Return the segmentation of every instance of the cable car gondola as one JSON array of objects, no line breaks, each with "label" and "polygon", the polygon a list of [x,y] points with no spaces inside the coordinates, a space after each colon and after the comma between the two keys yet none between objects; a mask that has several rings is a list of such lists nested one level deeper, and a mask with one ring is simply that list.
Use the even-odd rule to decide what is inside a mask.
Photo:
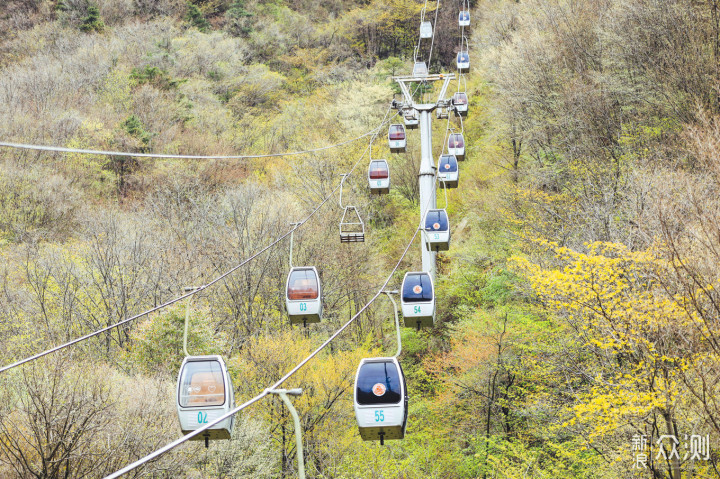
[{"label": "cable car gondola", "polygon": [[404,127],[402,124],[391,124],[389,128],[388,136],[389,144],[390,151],[394,153],[400,153],[405,152],[406,146],[406,135]]},{"label": "cable car gondola", "polygon": [[470,69],[470,64],[469,53],[464,51],[462,51],[457,54],[457,69],[461,72],[466,72]]},{"label": "cable car gondola", "polygon": [[404,374],[398,360],[394,357],[362,358],[355,377],[354,408],[361,438],[366,441],[380,440],[382,446],[387,439],[403,439],[405,434],[408,410],[408,397]]},{"label": "cable car gondola", "polygon": [[466,26],[470,26],[470,12],[467,10],[462,10],[459,12],[458,23],[459,21],[459,26],[463,27]]},{"label": "cable car gondola", "polygon": [[450,239],[450,235],[449,218],[445,209],[431,209],[426,212],[423,233],[426,249],[434,251],[445,251],[449,249]]},{"label": "cable car gondola", "polygon": [[321,284],[318,273],[315,267],[293,267],[288,276],[286,284],[286,307],[291,324],[299,324],[316,323],[321,321],[323,312]]},{"label": "cable car gondola", "polygon": [[464,116],[468,113],[468,98],[466,92],[458,92],[453,95],[452,102],[453,105],[457,114]]},{"label": "cable car gondola", "polygon": [[405,127],[408,129],[417,129],[419,125],[419,120],[417,110],[413,109],[409,109],[404,112],[403,116]]},{"label": "cable car gondola", "polygon": [[461,161],[465,159],[465,148],[464,137],[462,133],[451,133],[448,137],[448,153],[457,157],[457,159]]},{"label": "cable car gondola", "polygon": [[428,68],[426,62],[422,61],[417,61],[414,63],[413,72],[413,76],[416,77],[424,77],[428,75]]},{"label": "cable car gondola", "polygon": [[428,21],[423,21],[420,25],[420,38],[425,39],[432,38],[433,34],[433,32],[432,23]]},{"label": "cable car gondola", "polygon": [[432,327],[434,323],[435,309],[435,300],[433,282],[431,276],[426,272],[408,272],[405,276],[402,285],[401,307],[404,318],[404,323],[406,327]]},{"label": "cable car gondola", "polygon": [[384,158],[379,160],[371,160],[369,165],[368,176],[370,191],[373,194],[385,194],[389,193],[390,186],[389,167],[387,162]]},{"label": "cable car gondola", "polygon": [[[211,422],[225,414],[234,408],[234,389],[224,361],[219,355],[210,355],[206,356],[189,356],[184,359],[178,376],[177,399],[177,410],[182,433],[187,434]],[[234,416],[231,416],[201,434],[194,436],[192,440],[205,440],[207,446],[209,439],[231,439],[234,423]]]},{"label": "cable car gondola", "polygon": [[441,185],[447,188],[457,188],[459,181],[459,168],[457,159],[455,155],[443,154],[440,158],[438,164],[438,179]]}]

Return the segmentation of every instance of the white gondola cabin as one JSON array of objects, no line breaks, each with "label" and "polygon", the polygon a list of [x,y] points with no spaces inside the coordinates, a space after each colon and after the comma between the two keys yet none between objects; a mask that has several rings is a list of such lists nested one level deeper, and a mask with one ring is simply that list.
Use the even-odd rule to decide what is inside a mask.
[{"label": "white gondola cabin", "polygon": [[349,243],[364,242],[365,234],[364,223],[356,207],[354,206],[346,206],[339,226],[339,230],[341,243]]},{"label": "white gondola cabin", "polygon": [[463,72],[467,72],[470,67],[470,61],[468,52],[461,51],[457,55],[457,69]]},{"label": "white gondola cabin", "polygon": [[466,115],[468,111],[468,98],[466,92],[457,92],[453,95],[452,102],[456,113],[462,116]]},{"label": "white gondola cabin", "polygon": [[321,282],[317,271],[315,267],[293,267],[288,276],[286,284],[286,307],[291,324],[299,324],[316,323],[321,321],[323,310]]},{"label": "white gondola cabin", "polygon": [[391,152],[396,153],[400,153],[405,152],[406,146],[406,134],[404,126],[401,124],[391,124],[389,128],[388,135],[389,147]]},{"label": "white gondola cabin", "polygon": [[462,133],[451,133],[448,137],[448,154],[455,155],[457,159],[461,161],[465,159],[465,148],[464,137]]},{"label": "white gondola cabin", "polygon": [[428,75],[428,68],[426,62],[422,61],[419,61],[414,63],[413,72],[413,76],[416,77],[424,77]]},{"label": "white gondola cabin", "polygon": [[417,110],[413,109],[409,109],[404,112],[403,116],[405,127],[408,129],[417,129],[419,125],[419,119]]},{"label": "white gondola cabin", "polygon": [[398,360],[394,357],[362,358],[355,377],[354,408],[361,438],[366,441],[379,440],[383,444],[384,440],[403,439],[405,434],[408,410],[408,395],[404,375]]},{"label": "white gondola cabin", "polygon": [[384,158],[379,160],[371,160],[369,165],[368,176],[369,185],[371,194],[385,194],[389,193],[390,185],[390,175],[388,163]]},{"label": "white gondola cabin", "polygon": [[459,12],[458,23],[459,21],[459,26],[463,27],[466,26],[470,26],[470,12],[467,10],[462,10]]},{"label": "white gondola cabin", "polygon": [[438,164],[438,171],[437,169],[438,178],[441,187],[452,188],[457,188],[459,181],[459,167],[457,159],[455,155],[443,154],[440,158]]},{"label": "white gondola cabin", "polygon": [[405,276],[402,285],[401,307],[404,318],[404,323],[406,327],[432,327],[434,323],[435,309],[435,300],[433,282],[431,276],[426,272],[408,272]]},{"label": "white gondola cabin", "polygon": [[[234,408],[234,389],[226,366],[222,358],[217,354],[207,356],[189,356],[184,359],[179,372],[176,401],[179,420],[182,433],[187,434],[217,419]],[[209,428],[205,433],[194,436],[192,440],[206,440],[206,446],[209,440],[224,439],[230,439],[234,425],[234,415]]]},{"label": "white gondola cabin", "polygon": [[423,233],[424,241],[427,249],[433,251],[445,251],[449,249],[450,239],[450,228],[448,215],[446,209],[431,209],[426,212]]},{"label": "white gondola cabin", "polygon": [[433,34],[433,30],[432,23],[429,21],[423,21],[420,25],[420,38],[427,39],[432,38]]}]

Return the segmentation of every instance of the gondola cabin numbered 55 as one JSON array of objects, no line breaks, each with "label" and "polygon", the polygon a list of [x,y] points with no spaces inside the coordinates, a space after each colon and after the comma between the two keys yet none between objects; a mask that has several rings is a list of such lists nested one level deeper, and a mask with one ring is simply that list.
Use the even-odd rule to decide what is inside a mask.
[{"label": "gondola cabin numbered 55", "polygon": [[[214,421],[234,408],[234,392],[230,377],[223,359],[217,355],[195,356],[186,357],[181,366],[178,378],[177,399],[177,410],[182,433],[187,434]],[[234,425],[234,415],[209,428],[205,433],[194,436],[192,440],[225,439],[230,439]]]},{"label": "gondola cabin numbered 55", "polygon": [[366,358],[361,361],[356,374],[354,400],[354,408],[361,438],[366,441],[380,440],[382,445],[385,440],[404,438],[407,421],[408,407],[408,398],[405,380],[400,364],[395,357],[380,357],[376,358]]}]

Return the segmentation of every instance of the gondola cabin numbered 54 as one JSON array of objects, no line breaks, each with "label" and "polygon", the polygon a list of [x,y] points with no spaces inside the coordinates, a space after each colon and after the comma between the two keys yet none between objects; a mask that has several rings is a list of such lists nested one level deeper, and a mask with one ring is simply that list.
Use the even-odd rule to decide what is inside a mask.
[{"label": "gondola cabin numbered 54", "polygon": [[433,327],[434,323],[435,309],[435,300],[433,282],[431,276],[426,272],[407,272],[402,283],[401,302],[401,306],[404,319],[404,323],[406,327]]},{"label": "gondola cabin numbered 54", "polygon": [[[177,399],[177,410],[182,433],[187,434],[214,421],[234,408],[234,391],[226,366],[222,358],[216,354],[207,356],[190,356],[185,358],[181,366],[178,378]],[[234,415],[209,428],[205,433],[194,436],[192,440],[225,439],[230,439],[234,425]]]}]

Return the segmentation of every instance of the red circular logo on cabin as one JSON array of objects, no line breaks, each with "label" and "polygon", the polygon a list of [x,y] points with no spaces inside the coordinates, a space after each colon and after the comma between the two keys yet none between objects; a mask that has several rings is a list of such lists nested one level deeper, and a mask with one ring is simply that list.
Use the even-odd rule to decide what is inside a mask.
[{"label": "red circular logo on cabin", "polygon": [[433,224],[433,229],[437,230],[440,229],[440,224],[436,222],[436,223]]},{"label": "red circular logo on cabin", "polygon": [[383,396],[387,390],[386,386],[381,383],[377,383],[373,386],[372,390],[373,394],[377,396]]},{"label": "red circular logo on cabin", "polygon": [[444,167],[447,171],[448,170],[450,169],[450,164],[445,164]]},{"label": "red circular logo on cabin", "polygon": [[417,294],[421,294],[422,292],[422,287],[419,285],[415,285],[413,289],[413,293]]}]

